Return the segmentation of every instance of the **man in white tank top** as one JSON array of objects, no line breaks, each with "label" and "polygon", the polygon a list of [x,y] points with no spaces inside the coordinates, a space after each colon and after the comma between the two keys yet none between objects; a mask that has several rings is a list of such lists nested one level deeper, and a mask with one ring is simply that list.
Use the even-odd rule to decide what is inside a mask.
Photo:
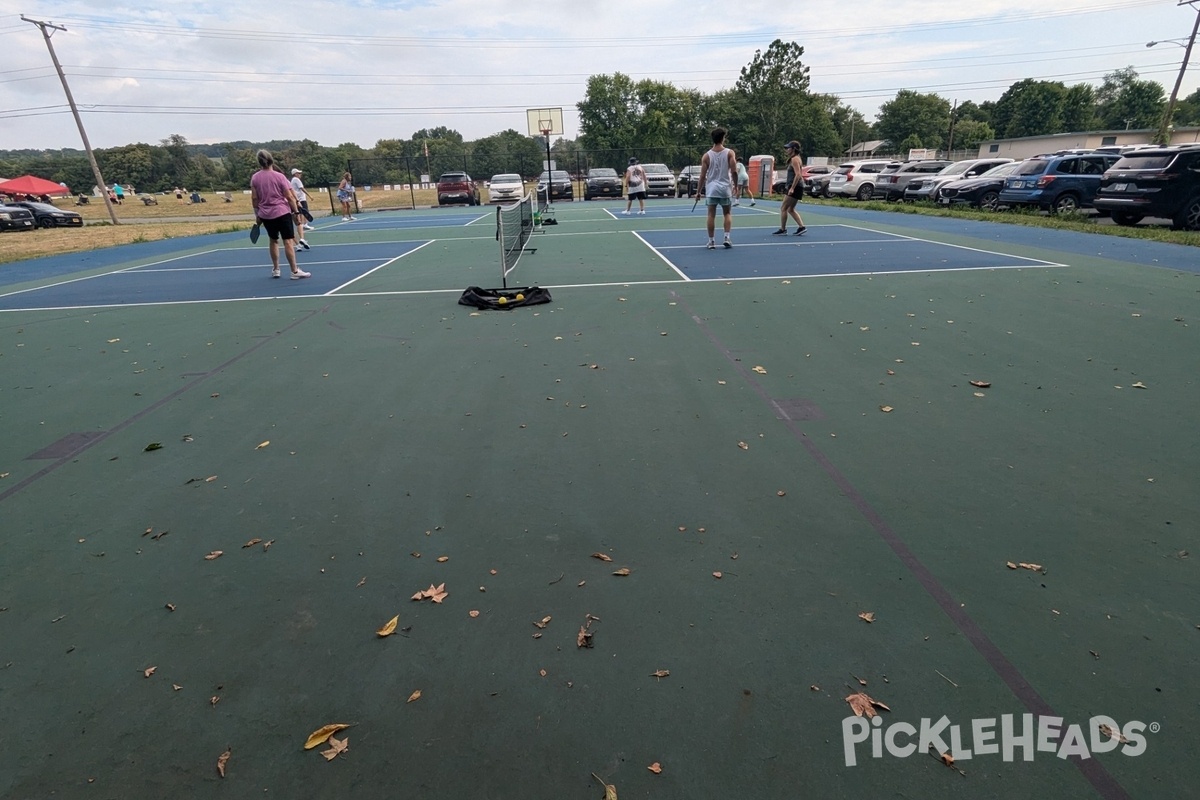
[{"label": "man in white tank top", "polygon": [[730,236],[732,221],[732,188],[736,181],[736,157],[734,151],[723,146],[727,131],[719,127],[712,131],[713,148],[702,157],[698,194],[706,197],[707,217],[708,249],[715,249],[715,215],[718,204],[723,210],[724,248],[732,248]]}]

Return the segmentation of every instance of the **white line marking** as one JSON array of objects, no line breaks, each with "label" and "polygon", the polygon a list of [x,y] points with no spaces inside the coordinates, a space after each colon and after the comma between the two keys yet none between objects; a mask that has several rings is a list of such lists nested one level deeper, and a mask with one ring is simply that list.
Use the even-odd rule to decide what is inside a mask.
[{"label": "white line marking", "polygon": [[648,242],[637,232],[632,232],[633,235],[647,247],[674,271],[685,281],[691,281],[692,279],[684,273],[656,248]]},{"label": "white line marking", "polygon": [[431,239],[407,252],[399,255],[383,263],[339,286],[326,292],[326,296],[332,295],[338,292],[342,289],[370,275],[374,272],[387,266],[407,256],[412,254],[432,243]]}]

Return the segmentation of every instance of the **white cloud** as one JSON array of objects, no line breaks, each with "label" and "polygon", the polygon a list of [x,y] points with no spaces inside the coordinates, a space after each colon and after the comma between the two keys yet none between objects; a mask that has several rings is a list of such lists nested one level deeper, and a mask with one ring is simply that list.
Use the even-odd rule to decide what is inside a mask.
[{"label": "white cloud", "polygon": [[[299,0],[280,6],[213,0],[207,3],[161,0],[152,8],[120,0],[101,9],[83,0],[35,0],[25,15],[67,25],[53,40],[95,147],[106,147],[182,134],[191,142],[310,138],[328,146],[351,140],[367,148],[380,138],[405,138],[420,128],[448,125],[471,140],[509,127],[525,132],[525,107],[563,106],[568,137],[579,134],[574,106],[583,96],[587,75],[620,72],[711,92],[734,85],[740,69],[777,37],[803,44],[815,91],[838,94],[869,117],[900,88],[937,93],[951,100],[995,100],[1011,82],[1029,77],[1096,83],[1104,73],[1130,65],[1170,88],[1183,51],[1167,44],[1148,51],[1143,43],[1188,35],[1195,12],[1165,0],[1065,0],[1051,8],[1042,0],[980,0],[966,5],[907,0],[864,0],[852,6],[830,0],[716,2],[585,0],[533,3],[523,0],[352,0],[336,3]],[[0,46],[7,55],[0,76],[0,148],[79,147],[78,136],[38,29],[14,15],[0,15]],[[1198,86],[1195,72],[1184,80],[1184,95]],[[23,110],[57,106],[55,113]]]}]

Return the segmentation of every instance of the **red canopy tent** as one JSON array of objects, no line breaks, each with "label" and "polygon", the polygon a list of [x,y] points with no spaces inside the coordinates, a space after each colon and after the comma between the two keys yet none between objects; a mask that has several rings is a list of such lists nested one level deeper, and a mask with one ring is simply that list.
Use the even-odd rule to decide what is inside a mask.
[{"label": "red canopy tent", "polygon": [[13,194],[26,194],[35,196],[48,195],[57,195],[62,196],[69,195],[70,191],[66,187],[54,182],[31,175],[26,175],[0,183],[0,193]]}]

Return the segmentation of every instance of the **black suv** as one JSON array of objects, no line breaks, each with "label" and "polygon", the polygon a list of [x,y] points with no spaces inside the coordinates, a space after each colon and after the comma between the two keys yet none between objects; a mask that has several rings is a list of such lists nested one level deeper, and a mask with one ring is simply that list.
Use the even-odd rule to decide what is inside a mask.
[{"label": "black suv", "polygon": [[676,197],[692,197],[698,190],[701,167],[700,165],[692,165],[683,168],[679,174],[676,183]]},{"label": "black suv", "polygon": [[437,185],[438,204],[443,205],[455,203],[464,203],[468,205],[480,205],[479,189],[470,176],[464,172],[448,172],[440,176]]},{"label": "black suv", "polygon": [[[554,170],[550,173],[549,190],[549,195],[551,199],[557,198],[569,200],[573,200],[573,188],[571,176],[568,172],[561,170]],[[538,178],[537,193],[539,198],[544,198],[546,194],[548,173],[544,170]]]},{"label": "black suv", "polygon": [[1147,216],[1170,218],[1174,228],[1193,231],[1200,230],[1200,146],[1167,146],[1141,149],[1127,153],[1105,173],[1094,202],[1096,209],[1110,212],[1114,221],[1122,225],[1135,225]]},{"label": "black suv", "polygon": [[618,198],[622,196],[622,184],[620,175],[613,168],[591,168],[587,174],[584,190],[584,199],[589,201],[594,197],[614,197]]}]

